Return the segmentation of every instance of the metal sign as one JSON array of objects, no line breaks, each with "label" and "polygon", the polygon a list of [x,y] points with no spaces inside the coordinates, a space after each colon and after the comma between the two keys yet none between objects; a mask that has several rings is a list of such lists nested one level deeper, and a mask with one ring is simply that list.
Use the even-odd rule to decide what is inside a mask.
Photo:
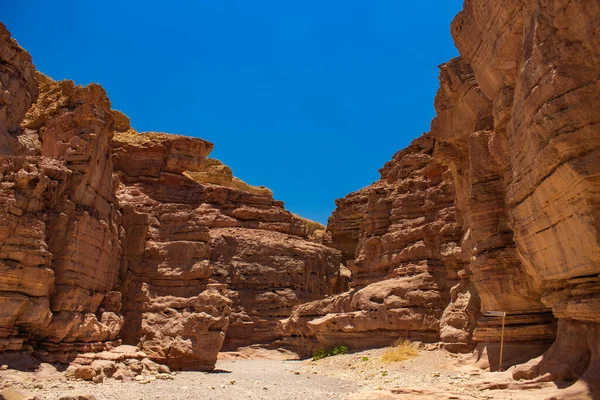
[{"label": "metal sign", "polygon": [[485,316],[501,317],[505,317],[506,316],[506,312],[502,311],[487,311],[486,313],[485,311]]},{"label": "metal sign", "polygon": [[486,316],[501,317],[502,317],[501,343],[500,346],[499,364],[498,369],[499,371],[503,371],[502,367],[503,355],[503,348],[504,336],[505,322],[506,312],[504,311],[488,311],[484,313]]}]

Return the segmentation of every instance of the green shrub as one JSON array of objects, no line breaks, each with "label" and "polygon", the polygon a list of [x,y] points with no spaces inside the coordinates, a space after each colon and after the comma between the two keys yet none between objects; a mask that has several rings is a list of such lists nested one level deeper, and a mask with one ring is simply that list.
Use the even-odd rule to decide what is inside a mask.
[{"label": "green shrub", "polygon": [[317,360],[322,359],[329,356],[328,352],[325,350],[321,350],[314,352],[312,358],[314,359],[312,360]]},{"label": "green shrub", "polygon": [[369,361],[369,357],[365,356],[363,356],[362,359],[363,362]]},{"label": "green shrub", "polygon": [[325,349],[319,350],[313,353],[312,359],[315,360],[323,359],[324,358],[337,355],[348,354],[348,349],[346,346],[342,345],[338,345],[331,349]]},{"label": "green shrub", "polygon": [[337,345],[333,350],[333,355],[349,354],[348,353],[348,349],[346,346],[342,345]]}]

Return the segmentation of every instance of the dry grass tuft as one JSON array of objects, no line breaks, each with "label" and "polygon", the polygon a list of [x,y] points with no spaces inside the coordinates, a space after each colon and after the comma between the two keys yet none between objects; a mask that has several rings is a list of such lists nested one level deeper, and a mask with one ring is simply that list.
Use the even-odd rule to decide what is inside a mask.
[{"label": "dry grass tuft", "polygon": [[414,358],[418,355],[418,351],[412,344],[408,339],[398,339],[382,356],[382,360],[385,362],[395,362],[402,361]]}]

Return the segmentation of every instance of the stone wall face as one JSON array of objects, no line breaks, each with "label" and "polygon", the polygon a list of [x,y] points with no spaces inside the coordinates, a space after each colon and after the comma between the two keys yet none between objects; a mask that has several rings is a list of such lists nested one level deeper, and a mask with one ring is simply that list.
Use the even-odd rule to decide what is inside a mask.
[{"label": "stone wall face", "polygon": [[[591,382],[598,379],[598,217],[599,114],[600,38],[598,1],[565,1],[545,2],[468,0],[452,25],[452,32],[461,56],[441,66],[440,89],[435,101],[437,115],[426,138],[434,139],[432,163],[440,166],[453,186],[454,218],[462,237],[451,240],[460,247],[455,258],[464,264],[442,260],[452,283],[450,271],[463,269],[464,287],[481,300],[470,303],[469,310],[506,311],[507,366],[524,358],[547,351],[544,357],[518,373],[520,377],[544,375],[550,379],[581,379]],[[444,248],[442,244],[417,246],[395,231],[394,215],[403,215],[407,222],[415,204],[403,200],[414,193],[410,187],[400,185],[400,175],[396,192],[376,184],[336,201],[337,208],[329,222],[325,243],[340,250],[353,275],[353,289],[336,297],[299,307],[284,325],[291,340],[305,343],[329,343],[322,332],[355,332],[357,324],[347,316],[358,309],[357,294],[373,285],[385,285],[389,266],[407,274],[406,266],[396,267],[394,261],[410,253],[431,260],[431,256],[423,257],[427,250]],[[498,367],[495,353],[500,336],[500,319],[471,312],[466,320],[475,341],[493,369]],[[402,289],[404,282],[391,282],[391,291]],[[406,321],[402,323],[408,335],[415,326]],[[461,296],[453,289],[455,304],[462,304]],[[344,323],[336,325],[330,321],[345,315]],[[444,341],[445,326],[439,323],[439,336]],[[407,302],[409,290],[395,296]],[[574,354],[561,361],[558,354]],[[330,325],[321,331],[316,327]],[[386,180],[384,168],[381,182]],[[428,215],[420,208],[419,215]]]},{"label": "stone wall face", "polygon": [[[556,338],[551,348],[521,377],[543,375],[553,379],[598,381],[598,298],[599,294],[598,194],[599,136],[600,32],[598,28],[600,1],[525,2],[517,0],[498,3],[482,0],[465,1],[464,9],[452,23],[452,32],[462,57],[442,67],[441,88],[436,101],[438,115],[432,124],[432,134],[439,140],[435,156],[452,171],[459,198],[466,199],[458,206],[472,235],[463,241],[463,250],[471,255],[470,269],[482,301],[482,310],[500,309],[509,312],[509,340],[539,340]],[[498,322],[481,319],[475,334],[476,341],[498,341]],[[490,202],[487,208],[480,207],[482,199]],[[560,353],[573,355],[561,359]]]},{"label": "stone wall face", "polygon": [[[3,316],[0,338],[0,350],[35,350],[37,355],[50,360],[67,361],[78,351],[103,348],[116,340],[124,319],[119,313],[120,303],[119,294],[114,291],[118,278],[120,253],[121,217],[116,197],[116,183],[110,158],[109,143],[112,137],[113,119],[110,112],[110,103],[102,88],[95,84],[84,88],[67,81],[56,83],[35,72],[30,61],[19,62],[16,55],[27,54],[4,32],[2,56],[4,68],[8,68],[8,93],[3,122],[7,128],[2,134],[7,154],[2,157],[2,201],[0,239],[0,266]],[[25,108],[19,90],[27,90],[24,97],[32,108]],[[36,91],[29,90],[31,77],[35,81]],[[107,297],[113,299],[112,304],[106,304]]]},{"label": "stone wall face", "polygon": [[27,155],[35,153],[34,145],[26,133],[21,129],[20,124],[31,105],[36,101],[38,90],[36,78],[36,71],[29,54],[21,48],[2,24],[0,24],[0,58],[2,62],[0,66],[0,155]]},{"label": "stone wall face", "polygon": [[416,140],[406,149],[399,152],[381,171],[381,179],[373,184],[336,201],[337,207],[329,221],[325,243],[341,251],[347,266],[352,272],[351,291],[330,298],[302,305],[295,310],[291,318],[281,323],[287,342],[297,347],[301,353],[310,353],[313,349],[343,344],[355,349],[388,345],[400,337],[431,342],[445,341],[447,347],[464,352],[472,347],[471,337],[479,301],[470,284],[461,249],[462,226],[457,220],[451,178],[446,169],[433,160],[435,140],[428,135]]},{"label": "stone wall face", "polygon": [[[337,251],[305,240],[306,230],[302,222],[290,213],[263,188],[240,189],[241,184],[223,175],[221,165],[207,158],[213,144],[201,140],[157,133],[137,133],[125,125],[112,142],[115,164],[122,182],[117,194],[122,207],[125,236],[124,256],[122,260],[125,325],[122,336],[126,343],[139,343],[146,353],[175,369],[208,369],[213,367],[219,350],[260,343],[268,344],[280,338],[274,328],[279,319],[289,316],[294,305],[326,296],[338,282],[341,257]],[[205,326],[201,332],[196,326]]]},{"label": "stone wall face", "polygon": [[[461,58],[456,58],[441,67],[440,88],[435,101],[437,116],[432,122],[431,135],[436,138],[435,159],[448,168],[456,189],[456,205],[465,234],[461,241],[464,259],[469,261],[468,268],[481,301],[481,309],[484,313],[490,311],[504,311],[508,312],[505,338],[514,345],[515,351],[523,351],[522,347],[535,346],[542,352],[554,337],[556,329],[556,322],[550,311],[541,301],[541,292],[539,286],[529,275],[519,256],[515,235],[510,223],[510,215],[506,200],[507,177],[488,146],[494,136],[494,118],[492,114],[492,104],[479,87],[471,67]],[[499,341],[501,332],[501,319],[480,316],[474,335],[474,340],[484,343]]]},{"label": "stone wall face", "polygon": [[274,329],[279,319],[288,317],[294,305],[322,298],[348,285],[340,271],[341,255],[337,250],[309,241],[307,222],[285,210],[282,202],[274,200],[268,188],[251,186],[234,177],[230,169],[218,161],[207,158],[214,145],[204,140],[154,132],[139,133],[132,129],[126,115],[114,110],[100,85],[78,86],[69,81],[56,82],[36,71],[29,56],[11,37],[0,24],[0,155],[0,310],[0,351],[28,351],[47,361],[71,362],[81,352],[107,350],[124,342],[139,346],[149,357],[174,369],[212,369],[224,342],[227,348],[256,343],[268,344],[282,337]]}]

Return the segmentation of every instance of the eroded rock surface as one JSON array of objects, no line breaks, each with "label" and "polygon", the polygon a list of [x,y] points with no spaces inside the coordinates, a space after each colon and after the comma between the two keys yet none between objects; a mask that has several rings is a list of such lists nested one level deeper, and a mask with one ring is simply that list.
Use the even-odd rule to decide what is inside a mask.
[{"label": "eroded rock surface", "polygon": [[36,101],[38,90],[35,67],[32,63],[31,56],[12,38],[4,25],[0,23],[0,65],[0,155],[13,155],[18,154],[23,155],[36,154],[35,145],[40,142],[36,137],[23,130],[20,125],[22,120],[32,103]]},{"label": "eroded rock surface", "polygon": [[80,379],[97,383],[101,383],[107,378],[113,378],[117,380],[130,380],[134,379],[141,381],[160,379],[172,379],[169,368],[164,365],[157,364],[150,360],[144,352],[140,351],[134,346],[121,345],[109,351],[93,353],[83,353],[78,355],[69,366],[65,374],[66,378]]},{"label": "eroded rock surface", "polygon": [[468,275],[464,270],[460,242],[462,231],[455,214],[454,191],[444,167],[433,161],[434,139],[426,136],[416,140],[406,149],[399,152],[381,171],[381,179],[373,184],[336,201],[337,207],[329,221],[325,243],[340,250],[352,275],[351,290],[330,298],[305,304],[297,308],[291,318],[281,323],[287,341],[298,346],[300,352],[307,353],[317,347],[331,347],[341,344],[354,348],[385,346],[401,337],[431,342],[444,341],[456,350],[470,348],[474,317],[478,310],[478,299],[469,282]]},{"label": "eroded rock surface", "polygon": [[[123,125],[123,132],[117,133],[113,142],[114,159],[123,183],[119,190],[119,199],[123,209],[123,224],[126,232],[123,265],[126,298],[124,340],[128,343],[139,343],[149,356],[177,369],[186,368],[208,369],[213,366],[222,344],[228,349],[259,343],[269,343],[282,337],[275,329],[279,319],[289,316],[293,306],[311,300],[322,298],[344,282],[340,274],[340,254],[335,250],[307,241],[308,230],[303,221],[284,209],[282,203],[274,200],[268,189],[242,184],[221,164],[207,157],[213,145],[202,140],[157,133],[138,133]],[[207,329],[203,332],[196,328],[200,322]],[[144,162],[146,156],[153,162]]]},{"label": "eroded rock surface", "polygon": [[[39,356],[64,361],[73,357],[72,351],[94,348],[100,344],[115,341],[123,323],[117,299],[115,307],[103,307],[103,302],[117,283],[120,253],[120,215],[115,195],[116,186],[109,154],[109,142],[112,136],[112,119],[109,102],[103,89],[96,85],[86,87],[76,86],[70,81],[54,82],[38,73],[39,97],[25,116],[17,91],[11,98],[5,121],[10,128],[2,134],[4,138],[17,136],[17,142],[24,145],[18,136],[25,131],[32,140],[15,155],[6,155],[0,160],[2,172],[0,247],[0,293],[3,312],[0,324],[0,349],[17,351],[34,347]],[[18,82],[25,82],[32,75],[30,60],[19,65],[13,60],[11,73],[22,77]],[[9,39],[8,48],[20,55],[24,50],[15,50],[16,44]],[[15,127],[15,119],[23,120],[21,126]],[[12,61],[2,59],[5,68]],[[8,44],[2,43],[3,56]],[[14,71],[19,67],[26,69],[18,73]],[[18,154],[40,154],[26,157]]]},{"label": "eroded rock surface", "polygon": [[[564,379],[594,386],[598,380],[598,309],[600,265],[598,261],[598,197],[599,139],[600,31],[598,27],[600,6],[598,1],[560,1],[540,3],[517,0],[503,3],[480,0],[469,0],[452,24],[452,32],[462,57],[442,67],[441,89],[436,100],[438,116],[432,124],[432,135],[439,139],[435,156],[452,171],[457,191],[457,204],[470,234],[463,239],[463,249],[470,257],[469,268],[481,298],[483,311],[498,309],[508,311],[508,341],[539,341],[556,337],[553,346],[522,377],[545,376],[549,379]],[[484,342],[498,341],[499,322],[481,319],[475,332],[475,339]]]},{"label": "eroded rock surface", "polygon": [[[524,264],[520,258],[507,204],[505,173],[492,155],[489,145],[493,136],[494,117],[492,111],[492,104],[479,87],[472,69],[461,57],[441,66],[440,89],[436,98],[437,117],[433,120],[431,134],[437,138],[435,157],[450,170],[456,190],[456,203],[465,234],[461,242],[465,260],[469,260],[468,269],[481,300],[481,311],[505,311],[509,314],[506,319],[505,340],[514,345],[517,352],[522,352],[522,346],[526,343],[543,350],[554,337],[556,328],[555,319],[542,302],[540,290],[535,281],[528,276]],[[474,334],[475,340],[484,343],[497,342],[501,333],[500,318],[481,316]]]},{"label": "eroded rock surface", "polygon": [[340,273],[341,253],[317,243],[314,226],[285,210],[267,188],[247,185],[217,160],[207,158],[214,145],[201,139],[154,132],[137,133],[123,113],[111,109],[109,98],[99,85],[78,86],[70,81],[57,82],[35,71],[30,56],[13,41],[4,26],[0,26],[0,77],[2,98],[0,105],[0,204],[0,351],[27,351],[46,361],[71,362],[97,372],[93,378],[108,375],[85,364],[86,354],[101,352],[100,365],[116,354],[121,340],[140,347],[148,358],[176,369],[213,369],[230,324],[232,328],[227,338],[227,347],[270,342],[281,337],[273,330],[278,320],[289,316],[293,306],[345,289],[347,278]]},{"label": "eroded rock surface", "polygon": [[[547,4],[518,1],[500,3],[483,0],[469,0],[451,27],[461,57],[441,66],[440,87],[435,103],[437,115],[427,136],[435,139],[433,161],[446,167],[454,187],[457,223],[461,226],[460,259],[464,261],[463,285],[453,289],[453,303],[445,310],[440,325],[439,338],[466,337],[453,325],[475,327],[472,339],[479,344],[476,355],[478,365],[498,369],[501,318],[485,316],[488,311],[506,311],[504,368],[547,352],[513,371],[513,378],[530,380],[521,384],[507,383],[508,387],[529,388],[546,381],[558,381],[569,388],[561,391],[557,398],[587,398],[598,390],[598,304],[600,271],[598,261],[598,164],[600,59],[599,1],[559,1]],[[390,244],[379,240],[380,232],[391,226],[385,196],[368,197],[359,191],[337,202],[325,242],[341,250],[345,261],[353,269],[356,289],[333,298],[300,306],[284,324],[289,336],[308,348],[316,340],[330,345],[344,342],[344,336],[367,324],[360,324],[347,313],[360,307],[356,297],[371,286],[388,286],[378,269],[382,264],[376,254],[385,253]],[[481,315],[477,317],[475,304],[469,295],[479,296]],[[331,341],[324,337],[323,332],[344,332]],[[369,326],[377,326],[382,316],[369,318]],[[406,252],[415,248],[395,237]],[[397,291],[406,286],[401,281],[390,284]],[[407,335],[414,325],[404,320]]]},{"label": "eroded rock surface", "polygon": [[[464,303],[467,287],[481,299],[481,312],[506,311],[504,368],[548,350],[544,355],[518,370],[514,377],[573,381],[579,379],[577,385],[595,388],[598,370],[598,305],[600,270],[598,259],[598,208],[600,187],[598,183],[600,102],[597,95],[600,83],[600,1],[563,1],[550,2],[467,0],[452,25],[452,33],[461,56],[441,66],[440,87],[435,103],[437,115],[427,136],[434,139],[433,161],[447,169],[454,187],[457,223],[463,238],[455,238],[464,267],[465,284],[445,314]],[[381,241],[378,236],[394,225],[389,223],[391,207],[383,194],[367,196],[359,191],[337,202],[337,208],[329,224],[326,242],[342,251],[343,257],[354,272],[356,290],[325,301],[300,306],[287,323],[292,336],[314,337],[315,325],[328,322],[356,307],[355,297],[375,281],[383,283],[378,267],[385,266],[376,254],[385,253],[390,242]],[[497,369],[501,319],[481,314],[474,323],[472,312],[468,326],[476,325],[472,339],[480,344],[478,354],[486,366]],[[353,330],[353,322],[346,321],[331,330]],[[395,236],[405,252],[417,249]]]},{"label": "eroded rock surface", "polygon": [[251,344],[272,342],[281,338],[281,334],[277,328],[279,320],[290,316],[293,307],[340,291],[346,279],[340,272],[341,258],[339,252],[294,236],[271,231],[251,230],[240,228],[221,228],[211,230],[212,242],[212,262],[215,279],[227,283],[230,290],[229,297],[235,301],[225,349],[233,349]]}]

